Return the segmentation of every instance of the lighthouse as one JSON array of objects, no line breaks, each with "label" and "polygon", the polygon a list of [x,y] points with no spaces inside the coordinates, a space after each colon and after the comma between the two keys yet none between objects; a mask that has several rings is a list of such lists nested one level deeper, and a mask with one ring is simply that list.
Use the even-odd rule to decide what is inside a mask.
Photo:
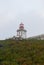
[{"label": "lighthouse", "polygon": [[17,29],[17,35],[19,38],[26,39],[26,32],[28,31],[25,30],[24,25],[22,22],[20,25],[19,23],[19,29]]}]

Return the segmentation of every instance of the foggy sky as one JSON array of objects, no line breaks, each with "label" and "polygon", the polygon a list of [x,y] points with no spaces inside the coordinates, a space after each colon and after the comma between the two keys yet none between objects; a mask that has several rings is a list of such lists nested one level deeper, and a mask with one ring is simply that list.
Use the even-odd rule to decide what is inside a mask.
[{"label": "foggy sky", "polygon": [[27,37],[33,36],[41,34],[44,34],[44,0],[0,0],[0,39],[5,39],[13,36],[16,35],[16,31],[18,28],[20,23],[23,22],[25,26],[25,28],[27,31]]}]

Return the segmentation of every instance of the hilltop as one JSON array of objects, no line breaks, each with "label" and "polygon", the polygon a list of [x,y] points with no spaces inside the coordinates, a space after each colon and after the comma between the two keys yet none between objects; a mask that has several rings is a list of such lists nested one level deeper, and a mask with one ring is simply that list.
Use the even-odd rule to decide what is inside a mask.
[{"label": "hilltop", "polygon": [[1,41],[0,39],[0,65],[44,65],[44,40],[33,40],[35,39],[29,40],[21,40],[15,41],[17,40],[13,40],[7,39],[9,40],[3,40]]},{"label": "hilltop", "polygon": [[44,34],[39,35],[30,37],[30,39],[35,39],[40,40],[44,40]]}]

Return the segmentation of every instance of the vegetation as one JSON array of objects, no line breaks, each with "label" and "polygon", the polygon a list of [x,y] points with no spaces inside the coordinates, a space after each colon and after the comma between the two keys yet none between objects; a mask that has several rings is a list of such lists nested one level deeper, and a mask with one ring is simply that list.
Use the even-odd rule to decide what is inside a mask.
[{"label": "vegetation", "polygon": [[0,65],[44,65],[44,40],[24,40],[20,41],[10,40],[2,40],[4,41],[0,41]]}]

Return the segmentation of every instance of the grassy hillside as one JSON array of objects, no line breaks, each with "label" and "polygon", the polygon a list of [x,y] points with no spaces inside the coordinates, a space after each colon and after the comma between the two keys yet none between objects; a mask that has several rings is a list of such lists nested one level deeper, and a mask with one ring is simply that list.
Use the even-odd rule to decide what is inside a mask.
[{"label": "grassy hillside", "polygon": [[0,41],[0,65],[44,65],[44,40],[24,40],[20,41],[10,40],[3,40],[5,41]]}]

